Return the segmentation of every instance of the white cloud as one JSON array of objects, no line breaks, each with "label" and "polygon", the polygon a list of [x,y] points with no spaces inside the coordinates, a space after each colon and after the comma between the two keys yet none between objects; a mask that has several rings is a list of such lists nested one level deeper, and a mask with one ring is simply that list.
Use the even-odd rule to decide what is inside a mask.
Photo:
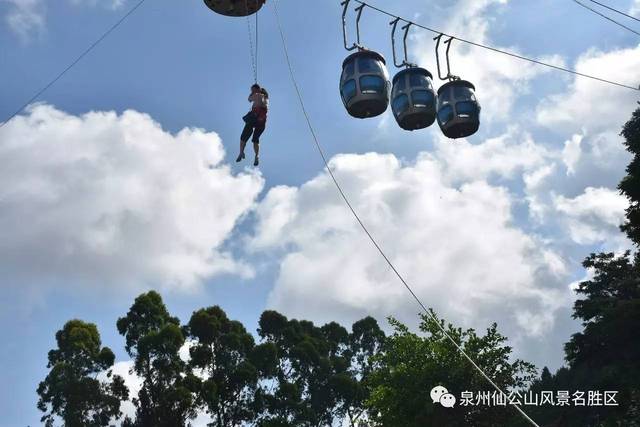
[{"label": "white cloud", "polygon": [[1,2],[10,4],[5,20],[7,24],[23,41],[27,41],[33,33],[39,33],[44,29],[45,25],[44,11],[45,5],[42,0],[0,0]]},{"label": "white cloud", "polygon": [[[62,0],[0,0],[0,3],[7,3],[10,5],[5,20],[8,25],[20,38],[24,42],[30,40],[34,34],[42,33],[46,26],[46,17],[47,7],[50,2],[55,5]],[[71,4],[81,6],[95,6],[99,5],[111,10],[116,10],[122,7],[126,2],[126,0],[110,0],[106,1],[90,0],[68,0]]]},{"label": "white cloud", "polygon": [[444,169],[444,175],[449,183],[464,182],[475,180],[486,180],[493,177],[510,178],[515,178],[524,171],[532,170],[545,164],[551,155],[545,148],[535,143],[530,134],[523,132],[516,127],[511,127],[505,134],[495,137],[489,138],[480,144],[472,144],[465,140],[453,141],[441,136],[435,143],[435,155]]},{"label": "white cloud", "polygon": [[[566,266],[561,257],[537,239],[526,234],[513,225],[511,195],[504,189],[476,180],[464,183],[458,189],[448,185],[441,166],[434,157],[423,153],[413,165],[402,165],[394,156],[369,153],[364,155],[340,155],[331,160],[331,166],[342,183],[355,208],[421,299],[450,321],[467,326],[477,326],[495,320],[514,336],[540,336],[552,327],[555,309],[570,304]],[[412,323],[418,310],[406,291],[389,270],[337,196],[329,177],[321,174],[297,188],[281,187],[271,190],[258,210],[258,223],[252,245],[254,250],[285,249],[277,281],[269,299],[269,305],[291,315],[325,321],[330,312],[331,319],[353,319],[366,313],[383,317],[392,313]]]},{"label": "white cloud", "polygon": [[581,157],[582,152],[581,149],[581,143],[584,136],[582,135],[574,135],[571,139],[566,141],[562,153],[562,158],[567,170],[567,175],[571,175],[575,174],[575,168]]},{"label": "white cloud", "polygon": [[224,250],[223,246],[238,220],[251,209],[265,182],[257,172],[234,174],[223,162],[224,150],[218,135],[198,129],[185,129],[174,135],[166,132],[148,116],[134,111],[127,111],[120,115],[110,112],[94,112],[74,117],[45,104],[32,107],[26,116],[19,116],[0,129],[0,221],[3,225],[3,234],[0,240],[0,266],[6,286],[34,283],[51,285],[76,284],[136,289],[143,286],[191,288],[206,278],[225,273],[251,275],[252,271]]},{"label": "white cloud", "polygon": [[125,4],[127,0],[109,0],[105,1],[93,0],[69,0],[72,4],[77,5],[84,5],[93,6],[100,5],[108,8],[113,10],[117,9],[121,7]]},{"label": "white cloud", "polygon": [[[586,78],[576,77],[566,91],[547,98],[541,102],[536,113],[539,124],[554,130],[575,133],[584,131],[593,134],[620,128],[629,117],[631,113],[637,106],[637,92],[622,88],[615,88],[610,85]],[[578,72],[600,76],[605,76],[610,80],[622,82],[636,87],[639,83],[637,71],[640,67],[640,45],[635,47],[603,52],[592,49],[578,58],[575,68]]]},{"label": "white cloud", "polygon": [[[560,227],[559,232],[569,231],[564,220],[564,215],[558,216],[556,201],[557,197],[574,198],[584,193],[588,187],[601,188],[606,188],[613,193],[616,186],[625,174],[625,166],[629,163],[631,156],[624,148],[621,137],[615,131],[603,131],[595,135],[575,134],[566,141],[561,152],[549,150],[550,154],[545,163],[536,169],[525,172],[524,179],[525,185],[524,190],[528,204],[530,216],[540,225],[548,225],[554,224]],[[618,245],[618,233],[608,230],[607,234],[615,239],[614,245]]]},{"label": "white cloud", "polygon": [[623,222],[625,211],[628,205],[627,199],[615,191],[605,188],[597,188],[587,187],[584,193],[574,198],[568,198],[561,196],[555,196],[554,203],[557,211],[563,213],[572,238],[578,244],[599,243],[605,241],[613,242],[617,239],[622,240],[623,236],[618,229],[619,225]]},{"label": "white cloud", "polygon": [[630,8],[629,13],[630,14],[633,16],[638,17],[640,17],[640,0],[634,0]]}]

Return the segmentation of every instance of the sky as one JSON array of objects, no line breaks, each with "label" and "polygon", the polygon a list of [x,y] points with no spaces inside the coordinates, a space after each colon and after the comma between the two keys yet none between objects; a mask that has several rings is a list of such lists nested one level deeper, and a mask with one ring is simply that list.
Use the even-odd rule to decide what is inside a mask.
[{"label": "sky", "polygon": [[[185,322],[195,309],[218,304],[254,332],[261,311],[271,309],[320,323],[336,320],[347,326],[368,314],[384,325],[391,315],[416,328],[419,309],[383,261],[345,207],[317,155],[289,78],[271,4],[260,13],[259,80],[272,94],[268,126],[262,138],[261,166],[253,169],[251,150],[244,163],[234,163],[252,74],[246,20],[215,15],[200,2],[149,1],[26,110],[0,129],[0,318],[4,328],[0,357],[0,412],[3,426],[38,425],[36,387],[46,374],[46,354],[55,344],[54,333],[73,317],[97,323],[104,343],[117,353],[117,371],[125,374],[130,364],[114,324],[138,294],[153,289],[161,292],[171,312]],[[628,202],[615,189],[630,158],[618,133],[639,101],[637,92],[570,75],[454,41],[451,51],[452,72],[474,83],[482,109],[480,132],[464,140],[447,140],[436,127],[409,133],[398,128],[391,113],[365,120],[351,119],[341,104],[338,85],[343,57],[339,0],[279,0],[279,7],[295,73],[313,124],[335,174],[367,226],[424,303],[453,324],[482,330],[495,321],[518,357],[555,369],[563,365],[562,345],[581,325],[570,317],[576,283],[590,276],[580,263],[590,252],[629,250],[630,244],[618,229]],[[527,2],[510,0],[376,0],[375,5],[440,31],[633,86],[640,84],[640,46],[638,37],[566,0]],[[8,117],[134,5],[134,0],[0,0],[0,121]],[[389,17],[366,8],[361,23],[362,43],[391,59]],[[433,34],[413,28],[409,40],[409,58],[435,73]],[[640,17],[640,0],[608,0],[609,5]]]}]

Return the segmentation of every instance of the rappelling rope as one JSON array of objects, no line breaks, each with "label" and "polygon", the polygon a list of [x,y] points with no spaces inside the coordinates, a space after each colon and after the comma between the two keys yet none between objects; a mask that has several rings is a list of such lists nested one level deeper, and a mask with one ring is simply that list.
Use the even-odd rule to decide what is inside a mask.
[{"label": "rappelling rope", "polygon": [[258,79],[259,63],[259,23],[258,18],[259,14],[259,10],[258,9],[255,13],[255,68],[255,79],[257,84]]},{"label": "rappelling rope", "polygon": [[[285,36],[281,24],[276,0],[272,0],[282,43],[284,55],[288,66],[290,77],[299,101],[302,112],[305,117],[307,125],[314,141],[316,148],[322,159],[324,166],[331,178],[342,198],[364,232],[391,269],[423,311],[427,317],[433,320],[443,334],[465,358],[493,387],[500,395],[504,397],[506,402],[510,402],[509,397],[474,361],[447,331],[443,324],[439,321],[432,312],[428,310],[393,264],[361,219],[353,207],[345,193],[337,180],[330,167],[326,156],[320,144],[305,106],[301,91],[296,80],[288,50]],[[516,404],[511,404],[532,426],[539,427],[537,423],[533,420]]]},{"label": "rappelling rope", "polygon": [[[248,33],[250,53],[252,67],[254,79],[254,83],[258,82],[258,24],[257,11],[256,13],[256,20],[255,43],[255,50],[254,48],[253,31],[252,33],[251,23],[249,15],[246,17]],[[245,7],[247,12],[249,11],[248,0],[245,0]]]}]

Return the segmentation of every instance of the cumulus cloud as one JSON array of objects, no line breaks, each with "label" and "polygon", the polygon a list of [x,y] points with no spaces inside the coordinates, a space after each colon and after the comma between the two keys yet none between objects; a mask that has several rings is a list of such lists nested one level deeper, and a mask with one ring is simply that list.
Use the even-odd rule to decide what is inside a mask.
[{"label": "cumulus cloud", "polygon": [[634,0],[629,11],[629,14],[636,17],[640,17],[640,0]]},{"label": "cumulus cloud", "polygon": [[[551,161],[525,177],[527,195],[532,216],[540,222],[547,221],[558,214],[558,200],[576,199],[587,192],[589,187],[614,189],[624,174],[625,167],[630,160],[630,154],[625,150],[619,133],[622,126],[636,107],[637,95],[628,89],[613,87],[590,79],[575,77],[564,91],[543,98],[537,107],[536,118],[538,125],[548,129],[559,138],[566,138],[559,161]],[[640,46],[603,52],[591,49],[579,57],[576,63],[576,71],[598,75],[605,75],[614,80],[634,85],[638,83],[628,79],[637,75],[636,71],[640,66],[640,50]],[[558,224],[576,242],[602,242],[606,233],[616,247],[623,244],[618,234],[609,227],[595,233],[593,227],[575,219],[569,223],[561,218]],[[552,139],[548,146],[556,144]]]},{"label": "cumulus cloud", "polygon": [[[41,33],[46,28],[46,18],[47,6],[51,0],[0,0],[0,3],[5,3],[9,4],[8,12],[5,17],[6,24],[19,36],[21,40],[26,42],[35,34]],[[83,5],[94,6],[98,5],[113,10],[120,9],[126,2],[126,0],[110,0],[106,1],[90,0],[67,0],[74,5]],[[61,0],[55,0],[56,3]]]},{"label": "cumulus cloud", "polygon": [[235,225],[252,207],[265,182],[257,172],[234,174],[223,162],[225,153],[219,135],[199,129],[184,129],[174,135],[166,132],[148,116],[134,111],[127,111],[120,115],[113,112],[91,112],[81,116],[72,116],[47,105],[39,105],[5,125],[0,131],[0,221],[4,225],[0,244],[0,268],[5,286],[28,284],[84,285],[139,288],[143,286],[190,289],[206,278],[225,273],[250,276],[253,272],[224,249],[224,244]]},{"label": "cumulus cloud", "polygon": [[[619,129],[637,105],[637,92],[622,88],[615,88],[597,81],[585,78],[575,78],[566,91],[544,99],[537,109],[537,120],[540,125],[556,130],[562,130],[575,133],[587,131],[592,134],[608,131],[612,128]],[[612,80],[636,86],[640,83],[637,79],[637,71],[640,67],[640,46],[603,52],[592,48],[578,58],[575,68],[579,72],[601,76],[605,76]]]},{"label": "cumulus cloud", "polygon": [[[625,167],[630,160],[630,156],[623,146],[619,131],[636,107],[637,95],[628,89],[613,87],[590,79],[575,77],[564,91],[547,96],[540,101],[536,110],[537,123],[559,137],[566,137],[560,160],[540,167],[538,171],[530,173],[525,182],[532,215],[539,220],[546,218],[549,213],[556,214],[559,194],[566,198],[574,199],[584,193],[588,187],[613,189],[623,176]],[[577,59],[575,67],[579,72],[597,75],[605,75],[614,80],[634,85],[638,83],[629,80],[640,66],[640,44],[639,46],[603,52],[591,49]],[[585,242],[599,240],[595,235],[587,238],[589,227],[578,232],[575,223],[569,228],[572,239]]]},{"label": "cumulus cloud", "polygon": [[113,10],[117,9],[121,7],[125,4],[127,0],[110,0],[106,1],[90,0],[70,0],[71,3],[75,5],[86,5],[93,6],[100,5],[108,8]]},{"label": "cumulus cloud", "polygon": [[466,140],[460,140],[453,143],[445,137],[439,137],[435,143],[435,155],[444,169],[444,175],[448,181],[454,183],[475,180],[486,180],[497,177],[511,179],[518,177],[522,173],[545,165],[553,155],[541,145],[535,143],[531,135],[514,126],[509,129],[505,134],[487,139],[480,144],[472,144]]},{"label": "cumulus cloud", "polygon": [[[355,208],[421,299],[451,321],[466,326],[479,326],[495,320],[512,336],[541,336],[553,326],[555,311],[570,302],[566,266],[562,257],[538,239],[525,233],[513,224],[511,195],[505,188],[488,184],[481,180],[471,180],[457,187],[449,185],[442,167],[433,155],[421,154],[414,164],[402,165],[395,156],[370,153],[363,155],[339,155],[332,159],[331,166],[341,181]],[[382,317],[393,314],[413,323],[418,309],[337,197],[330,178],[324,172],[299,187],[279,187],[272,189],[257,209],[258,225],[250,244],[254,250],[278,249],[284,251],[279,275],[268,304],[291,315],[325,321],[328,316],[350,320],[368,313]]]},{"label": "cumulus cloud", "polygon": [[584,135],[574,135],[571,139],[566,141],[562,153],[562,159],[566,167],[568,176],[575,174],[575,170],[576,166],[580,159],[582,153],[581,148],[581,143]]},{"label": "cumulus cloud", "polygon": [[3,3],[10,4],[5,19],[7,24],[23,41],[27,41],[32,34],[41,32],[45,26],[45,22],[44,13],[45,5],[42,0],[0,0]]},{"label": "cumulus cloud", "polygon": [[605,188],[599,188],[587,187],[584,193],[574,198],[567,198],[563,196],[554,196],[555,209],[563,214],[570,231],[572,239],[579,244],[586,244],[599,243],[605,241],[613,241],[617,238],[622,239],[623,235],[619,232],[618,227],[623,221],[628,202],[626,198],[615,191]]}]

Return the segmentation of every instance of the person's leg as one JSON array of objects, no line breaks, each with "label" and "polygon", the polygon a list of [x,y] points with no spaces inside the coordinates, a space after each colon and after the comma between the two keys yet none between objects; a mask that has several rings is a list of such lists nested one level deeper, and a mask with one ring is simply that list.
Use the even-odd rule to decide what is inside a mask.
[{"label": "person's leg", "polygon": [[240,142],[240,152],[236,160],[236,162],[239,162],[245,158],[245,154],[244,152],[246,145],[247,142],[241,139]]},{"label": "person's leg", "polygon": [[254,166],[258,166],[259,164],[259,143],[255,143],[255,141],[253,144],[255,156],[254,162]]},{"label": "person's leg", "polygon": [[241,160],[245,158],[245,153],[244,153],[247,142],[251,136],[253,129],[251,125],[250,124],[246,124],[241,135],[240,144],[240,152],[236,160],[236,162],[240,162]]},{"label": "person's leg", "polygon": [[258,127],[254,129],[252,141],[255,155],[254,163],[254,167],[259,165],[259,147],[260,141],[259,139],[262,133],[264,132],[265,128],[263,127]]}]

